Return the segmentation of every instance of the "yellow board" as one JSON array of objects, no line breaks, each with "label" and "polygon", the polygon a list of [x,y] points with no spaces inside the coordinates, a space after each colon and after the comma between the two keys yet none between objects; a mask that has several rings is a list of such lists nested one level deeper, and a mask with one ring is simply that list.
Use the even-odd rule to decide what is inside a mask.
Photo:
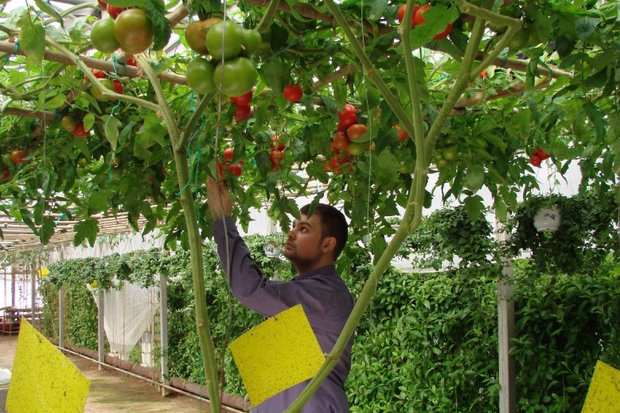
[{"label": "yellow board", "polygon": [[11,413],[35,412],[40,413],[64,413],[83,412],[90,386],[90,382],[77,367],[22,317],[20,327],[17,348],[13,364],[13,369],[6,401],[6,412]]},{"label": "yellow board", "polygon": [[256,406],[265,400],[290,387],[313,377],[324,362],[324,355],[310,325],[302,306],[298,304],[268,319],[239,337],[229,345],[252,405]]},{"label": "yellow board", "polygon": [[620,371],[604,363],[599,360],[596,365],[585,402],[581,413],[620,413]]}]

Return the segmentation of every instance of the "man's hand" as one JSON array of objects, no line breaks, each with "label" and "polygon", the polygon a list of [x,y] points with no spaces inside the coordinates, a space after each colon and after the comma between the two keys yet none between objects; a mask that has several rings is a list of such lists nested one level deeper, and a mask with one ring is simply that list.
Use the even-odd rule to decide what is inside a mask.
[{"label": "man's hand", "polygon": [[210,176],[207,180],[207,203],[214,220],[232,215],[232,200],[224,180],[217,182],[212,178]]}]

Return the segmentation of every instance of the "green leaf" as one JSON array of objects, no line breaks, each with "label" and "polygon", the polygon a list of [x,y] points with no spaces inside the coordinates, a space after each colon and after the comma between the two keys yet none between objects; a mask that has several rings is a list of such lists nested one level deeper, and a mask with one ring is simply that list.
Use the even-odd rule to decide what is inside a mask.
[{"label": "green leaf", "polygon": [[395,181],[398,177],[398,167],[399,163],[396,157],[387,149],[382,151],[378,157],[377,162],[374,168],[375,175],[376,179],[376,183],[379,185],[389,184]]},{"label": "green leaf", "polygon": [[272,89],[274,94],[281,94],[283,89],[289,82],[289,77],[288,73],[280,63],[275,59],[273,59],[262,65],[259,71],[261,79]]},{"label": "green leaf", "polygon": [[116,151],[119,134],[119,127],[123,125],[116,117],[110,116],[103,116],[104,126],[104,131],[106,138],[110,144],[113,151]]},{"label": "green leaf", "polygon": [[66,96],[63,94],[58,94],[51,99],[45,102],[45,106],[43,106],[47,109],[56,109],[62,106],[66,103]]},{"label": "green leaf", "polygon": [[55,220],[51,217],[47,216],[43,218],[42,225],[39,230],[39,237],[42,243],[42,244],[46,244],[54,233],[55,231]]},{"label": "green leaf", "polygon": [[170,22],[165,15],[165,8],[159,2],[153,1],[145,1],[143,6],[141,6],[147,14],[153,25],[154,33],[154,38],[152,48],[154,50],[161,50],[166,46],[170,38],[172,30]]},{"label": "green leaf", "polygon": [[28,11],[27,9],[17,23],[21,30],[19,34],[20,47],[24,52],[28,60],[38,65],[41,65],[45,49],[45,32],[42,25],[39,23],[33,23],[30,17],[29,9]]},{"label": "green leaf", "polygon": [[465,178],[465,185],[475,193],[481,188],[484,183],[485,173],[483,165],[477,164],[470,167]]},{"label": "green leaf", "polygon": [[53,7],[49,1],[37,0],[35,0],[36,5],[44,12],[51,16],[51,17],[59,23],[61,27],[64,27],[64,22],[62,17],[58,11]]},{"label": "green leaf", "polygon": [[465,201],[465,205],[466,211],[470,219],[470,220],[474,221],[478,219],[481,215],[484,208],[483,199],[479,196],[476,195],[468,197]]},{"label": "green leaf", "polygon": [[76,224],[75,229],[75,234],[73,242],[73,246],[79,246],[87,239],[91,247],[94,246],[95,239],[99,230],[98,225],[98,221],[93,218],[89,218]]},{"label": "green leaf", "polygon": [[91,113],[89,113],[84,116],[82,121],[84,126],[85,131],[86,130],[88,130],[92,129],[95,123],[95,116]]},{"label": "green leaf", "polygon": [[108,197],[106,192],[102,191],[97,191],[91,193],[88,199],[88,211],[91,215],[101,211],[105,211],[108,207]]}]

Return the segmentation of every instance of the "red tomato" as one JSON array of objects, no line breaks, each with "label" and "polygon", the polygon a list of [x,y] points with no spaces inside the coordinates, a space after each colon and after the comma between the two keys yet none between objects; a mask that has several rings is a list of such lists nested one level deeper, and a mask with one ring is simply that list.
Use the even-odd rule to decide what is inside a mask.
[{"label": "red tomato", "polygon": [[275,149],[269,152],[271,153],[269,154],[272,165],[277,168],[280,164],[284,157],[284,152],[281,150],[277,150]]},{"label": "red tomato", "polygon": [[78,123],[72,132],[73,135],[79,138],[81,138],[89,136],[90,132],[85,130],[84,127],[83,123]]},{"label": "red tomato", "polygon": [[354,140],[358,138],[366,133],[367,129],[366,125],[362,124],[353,124],[347,128],[347,136],[350,140]]},{"label": "red tomato", "polygon": [[489,70],[485,69],[480,73],[478,74],[479,78],[483,79],[487,77],[488,75],[488,71]]},{"label": "red tomato", "polygon": [[234,153],[234,148],[230,147],[229,147],[227,148],[226,148],[223,155],[224,159],[231,160],[233,159]]},{"label": "red tomato", "polygon": [[280,141],[280,136],[281,135],[277,134],[271,137],[271,141],[270,146],[273,149],[278,151],[282,151],[285,149],[285,145]]},{"label": "red tomato", "polygon": [[346,111],[344,112],[338,112],[339,121],[337,129],[339,131],[344,131],[350,126],[356,123],[358,119],[356,113],[354,112]]},{"label": "red tomato", "polygon": [[394,126],[397,132],[397,140],[399,141],[403,141],[407,139],[408,135],[406,130],[405,129],[401,129],[400,125],[397,123],[395,123]]},{"label": "red tomato", "polygon": [[26,162],[24,158],[28,155],[27,154],[26,152],[22,150],[15,150],[11,152],[10,157],[13,163],[18,164],[22,164]]},{"label": "red tomato", "polygon": [[126,65],[137,66],[137,63],[134,57],[135,56],[129,56],[125,62]]},{"label": "red tomato", "polygon": [[[432,5],[424,5],[415,11],[414,16],[414,22],[416,26],[425,22],[423,15],[426,11],[432,8]],[[447,37],[451,31],[452,27],[452,23],[449,23],[443,32],[437,34],[432,38],[439,39]]]},{"label": "red tomato", "polygon": [[109,15],[114,19],[116,19],[119,14],[126,9],[123,8],[109,5],[107,5],[107,10]]},{"label": "red tomato", "polygon": [[341,131],[337,131],[334,135],[333,140],[332,138],[331,146],[334,151],[344,150],[348,148],[349,144],[349,140],[346,135],[345,132]]},{"label": "red tomato", "polygon": [[237,164],[233,164],[228,167],[228,171],[232,173],[233,175],[237,177],[241,175],[242,171],[242,169],[241,165]]},{"label": "red tomato", "polygon": [[[406,6],[406,4],[403,4],[399,9],[397,14],[398,22],[402,22],[404,18]],[[413,10],[412,17],[411,22],[412,20],[411,28],[415,27],[415,15],[417,11],[420,7],[419,5],[415,4]]]},{"label": "red tomato", "polygon": [[230,101],[235,104],[237,105],[244,106],[249,106],[251,102],[252,96],[253,98],[253,93],[252,91],[248,91],[248,92],[242,95],[234,97],[230,97]]},{"label": "red tomato", "polygon": [[548,159],[550,156],[550,155],[540,148],[538,148],[533,151],[533,156],[538,156],[542,160]]},{"label": "red tomato", "polygon": [[246,119],[250,115],[251,111],[251,106],[247,105],[236,105],[234,113],[234,118],[239,121]]},{"label": "red tomato", "polygon": [[113,86],[114,93],[123,94],[124,90],[123,86],[120,80],[116,79],[114,79],[112,80]]},{"label": "red tomato", "polygon": [[99,69],[92,69],[92,72],[95,77],[99,79],[103,79],[107,77],[104,71],[103,71]]},{"label": "red tomato", "polygon": [[10,171],[8,167],[7,166],[3,166],[2,169],[2,175],[0,178],[1,181],[7,181],[10,177]]},{"label": "red tomato", "polygon": [[295,102],[299,101],[302,97],[303,96],[303,92],[302,88],[298,85],[289,85],[284,88],[283,93],[285,99],[291,102]]},{"label": "red tomato", "polygon": [[100,0],[97,0],[99,5],[100,5],[100,7],[104,9],[105,10],[106,10],[108,5],[104,2]]},{"label": "red tomato", "polygon": [[530,158],[530,162],[533,166],[537,167],[540,166],[540,165],[542,161],[541,157],[537,155],[532,155]]}]

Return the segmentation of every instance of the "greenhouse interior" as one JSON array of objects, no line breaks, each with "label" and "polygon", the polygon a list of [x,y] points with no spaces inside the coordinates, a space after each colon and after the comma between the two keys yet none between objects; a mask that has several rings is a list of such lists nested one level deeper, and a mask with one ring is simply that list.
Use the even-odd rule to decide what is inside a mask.
[{"label": "greenhouse interior", "polygon": [[620,413],[620,2],[603,0],[556,1],[490,0],[106,0],[5,0],[0,5],[0,412],[242,412],[265,413],[549,412]]}]

